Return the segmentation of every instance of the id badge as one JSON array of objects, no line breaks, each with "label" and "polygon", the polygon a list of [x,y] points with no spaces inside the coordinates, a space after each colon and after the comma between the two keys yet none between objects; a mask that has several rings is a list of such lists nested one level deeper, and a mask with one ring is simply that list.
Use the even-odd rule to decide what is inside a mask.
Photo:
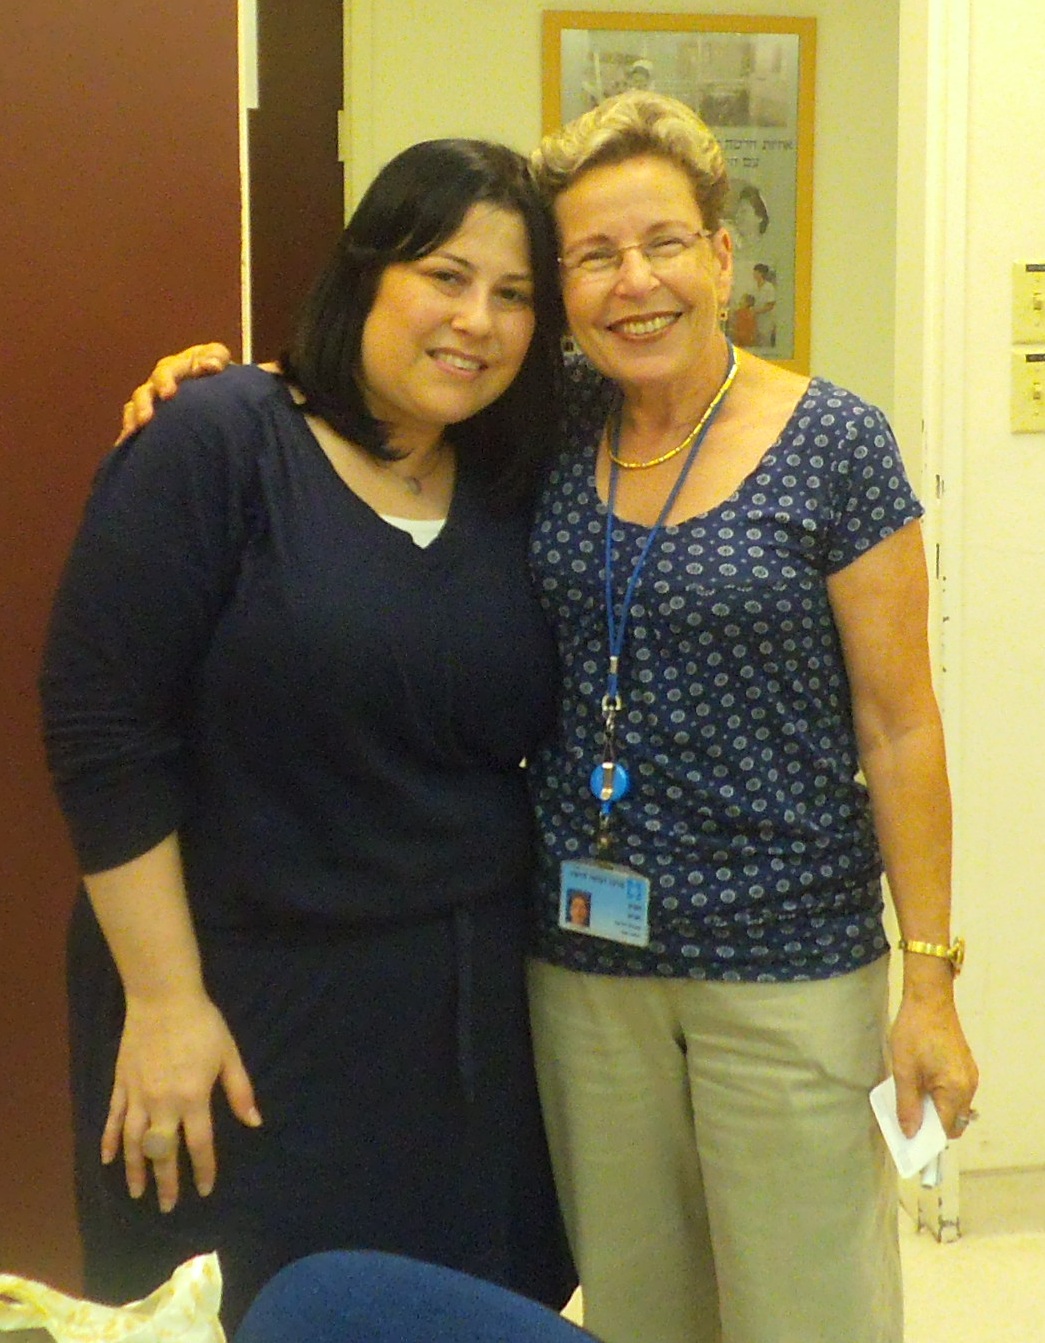
[{"label": "id badge", "polygon": [[649,944],[649,915],[650,881],[628,868],[607,862],[589,861],[566,861],[561,864],[559,927],[567,931],[599,937],[622,944],[643,947]]}]

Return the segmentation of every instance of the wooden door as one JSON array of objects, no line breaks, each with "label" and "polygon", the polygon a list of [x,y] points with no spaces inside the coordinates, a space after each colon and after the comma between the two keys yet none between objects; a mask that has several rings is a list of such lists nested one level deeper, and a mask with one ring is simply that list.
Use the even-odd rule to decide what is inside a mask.
[{"label": "wooden door", "polygon": [[158,355],[212,332],[239,342],[240,221],[237,86],[236,7],[203,0],[34,0],[30,5],[5,4],[0,47],[3,153],[0,157],[0,552],[0,964],[0,1269],[40,1277],[68,1290],[79,1287],[79,1255],[73,1217],[70,1121],[67,1097],[63,949],[65,923],[77,880],[73,858],[51,792],[39,742],[36,679],[48,607],[94,469],[116,433],[122,401]]},{"label": "wooden door", "polygon": [[338,117],[343,101],[342,0],[301,0],[290,6],[283,0],[257,0],[258,76],[259,106],[248,113],[250,197],[252,348],[256,359],[276,358],[291,335],[299,307],[342,232],[344,220],[343,170],[338,155]]}]

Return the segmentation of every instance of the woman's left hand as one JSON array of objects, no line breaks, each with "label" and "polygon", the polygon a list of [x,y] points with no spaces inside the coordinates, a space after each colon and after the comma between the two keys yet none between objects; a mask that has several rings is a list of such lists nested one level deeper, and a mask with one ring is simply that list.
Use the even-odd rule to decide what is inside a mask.
[{"label": "woman's left hand", "polygon": [[[923,1095],[931,1095],[948,1138],[960,1138],[972,1116],[972,1103],[978,1084],[978,1070],[959,1021],[949,984],[935,992],[905,991],[891,1034],[892,1067],[896,1085],[898,1118],[905,1135],[914,1136],[922,1121]],[[950,966],[941,963],[940,970],[950,976]]]}]

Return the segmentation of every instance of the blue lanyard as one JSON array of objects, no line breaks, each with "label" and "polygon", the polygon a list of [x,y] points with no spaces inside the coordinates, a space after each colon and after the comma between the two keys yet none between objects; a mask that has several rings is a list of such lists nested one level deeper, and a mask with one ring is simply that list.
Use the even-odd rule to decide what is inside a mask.
[{"label": "blue lanyard", "polygon": [[606,854],[609,848],[609,817],[612,806],[626,794],[629,786],[628,771],[616,761],[615,740],[616,717],[623,707],[619,691],[620,663],[636,590],[650,552],[677,499],[699,450],[716,417],[737,370],[736,353],[728,341],[729,363],[722,383],[697,428],[682,468],[652,528],[647,536],[626,587],[619,619],[614,609],[613,590],[613,523],[619,468],[614,459],[618,454],[620,434],[620,411],[618,407],[611,421],[609,432],[610,471],[605,540],[605,607],[608,641],[608,667],[605,693],[601,703],[604,725],[602,762],[594,767],[590,783],[591,791],[600,803],[600,828],[595,851]]},{"label": "blue lanyard", "polygon": [[724,379],[695,435],[681,471],[657,519],[647,537],[627,585],[618,622],[614,609],[613,594],[613,552],[612,537],[616,491],[620,471],[613,458],[618,455],[620,431],[620,413],[618,408],[611,425],[609,489],[605,543],[605,606],[608,636],[609,656],[606,695],[603,702],[604,711],[609,703],[619,711],[621,707],[619,692],[619,664],[636,589],[643,569],[653,545],[671,510],[687,478],[698,451],[717,417],[726,393],[735,376],[737,364],[735,350],[729,342],[729,362]]}]

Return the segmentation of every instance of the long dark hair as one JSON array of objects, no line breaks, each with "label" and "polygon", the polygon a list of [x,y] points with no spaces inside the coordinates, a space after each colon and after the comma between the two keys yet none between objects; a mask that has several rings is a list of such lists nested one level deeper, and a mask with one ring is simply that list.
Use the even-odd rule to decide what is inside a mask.
[{"label": "long dark hair", "polygon": [[368,412],[359,380],[363,331],[385,267],[425,257],[458,231],[471,207],[482,202],[519,214],[526,228],[534,286],[535,332],[517,378],[497,400],[467,420],[446,429],[463,463],[467,461],[485,479],[494,497],[513,504],[531,498],[542,466],[554,448],[560,422],[562,313],[554,226],[531,178],[526,159],[504,145],[478,140],[446,139],[421,142],[396,155],[377,175],[355,210],[332,257],[308,298],[290,348],[282,355],[283,374],[305,394],[304,408],[327,421],[335,430],[376,457],[391,460],[398,454],[388,444],[387,427]]}]

